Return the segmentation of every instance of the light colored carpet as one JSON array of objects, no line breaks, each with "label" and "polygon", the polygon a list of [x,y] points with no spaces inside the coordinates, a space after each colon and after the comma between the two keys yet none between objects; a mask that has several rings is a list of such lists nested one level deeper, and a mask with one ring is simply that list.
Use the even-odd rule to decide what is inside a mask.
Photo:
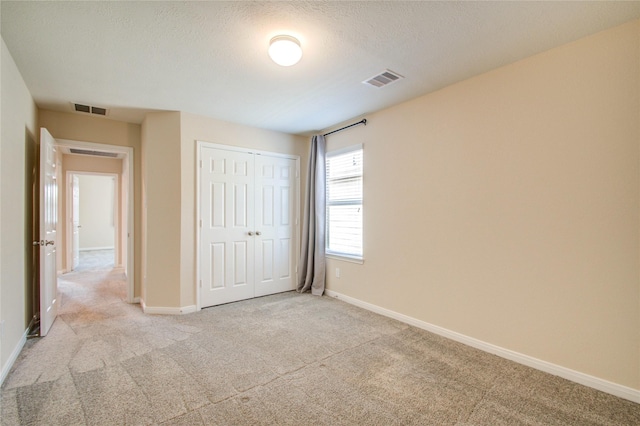
[{"label": "light colored carpet", "polygon": [[514,363],[330,298],[286,293],[211,308],[183,316],[154,316],[142,314],[139,306],[126,304],[123,276],[115,271],[99,271],[70,273],[60,278],[62,301],[60,314],[47,338],[29,340],[1,391],[2,425],[102,425],[147,424],[182,425],[325,425],[640,425],[640,405],[635,404]]},{"label": "light colored carpet", "polygon": [[106,249],[104,250],[87,250],[79,252],[79,261],[77,266],[74,271],[101,270],[111,270],[114,266],[115,253],[114,249]]}]

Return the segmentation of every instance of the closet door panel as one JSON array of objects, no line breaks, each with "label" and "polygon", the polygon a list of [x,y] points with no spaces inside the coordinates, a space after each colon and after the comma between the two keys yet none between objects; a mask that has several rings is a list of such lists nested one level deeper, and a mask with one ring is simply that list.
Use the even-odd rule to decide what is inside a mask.
[{"label": "closet door panel", "polygon": [[276,293],[295,289],[295,273],[293,269],[295,264],[295,256],[293,240],[295,236],[295,222],[291,219],[295,217],[296,195],[296,160],[286,158],[264,155],[256,155],[256,194],[258,194],[256,202],[256,281],[255,290],[256,296]]},{"label": "closet door panel", "polygon": [[201,152],[200,191],[200,206],[201,228],[200,236],[201,270],[201,290],[200,295],[201,307],[205,307],[254,297],[254,263],[255,252],[253,231],[254,227],[254,155],[247,153],[202,147]]}]

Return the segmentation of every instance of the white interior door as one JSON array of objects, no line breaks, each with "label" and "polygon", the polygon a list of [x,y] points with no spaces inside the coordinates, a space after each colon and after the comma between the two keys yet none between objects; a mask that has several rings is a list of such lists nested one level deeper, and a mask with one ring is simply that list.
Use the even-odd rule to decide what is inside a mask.
[{"label": "white interior door", "polygon": [[72,269],[76,269],[79,264],[80,226],[80,193],[79,176],[74,174],[71,180],[72,206],[71,218],[72,234]]},{"label": "white interior door", "polygon": [[51,327],[57,315],[58,305],[56,262],[56,246],[57,238],[56,234],[57,216],[58,190],[56,178],[56,155],[55,140],[45,128],[41,128],[40,141],[40,171],[39,194],[39,233],[40,259],[40,335],[45,336]]},{"label": "white interior door", "polygon": [[256,173],[255,183],[256,191],[255,215],[256,225],[256,253],[255,257],[256,271],[255,296],[261,296],[295,289],[295,280],[296,250],[295,237],[297,204],[296,183],[297,163],[294,159],[264,155],[255,155]]},{"label": "white interior door", "polygon": [[203,147],[201,151],[201,177],[200,192],[201,232],[200,246],[201,266],[201,306],[205,307],[254,297],[254,157],[250,153],[221,150]]}]

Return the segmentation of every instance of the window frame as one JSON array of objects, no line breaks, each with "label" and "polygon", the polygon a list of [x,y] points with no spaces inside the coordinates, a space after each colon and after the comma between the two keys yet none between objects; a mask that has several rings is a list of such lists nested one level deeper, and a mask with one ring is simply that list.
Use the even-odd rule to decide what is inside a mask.
[{"label": "window frame", "polygon": [[[362,253],[359,255],[343,252],[331,251],[329,247],[330,237],[329,206],[359,205],[364,206],[364,153],[363,144],[358,144],[331,151],[325,153],[325,172],[330,158],[350,153],[356,151],[362,151],[362,170],[361,174],[362,186],[362,198],[351,201],[342,201],[331,203],[327,195],[325,198],[325,257],[330,258],[337,259],[360,264],[364,263],[364,211],[360,227],[362,234]],[[329,180],[327,174],[326,179],[326,187],[325,191],[328,196],[329,189]]]}]

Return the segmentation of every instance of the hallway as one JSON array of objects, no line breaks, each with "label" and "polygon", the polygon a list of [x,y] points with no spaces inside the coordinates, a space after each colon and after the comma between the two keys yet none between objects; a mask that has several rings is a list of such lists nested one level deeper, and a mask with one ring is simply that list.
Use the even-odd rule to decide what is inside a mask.
[{"label": "hallway", "polygon": [[115,254],[113,249],[109,249],[105,250],[87,250],[78,252],[80,257],[78,266],[76,267],[74,271],[103,270],[111,270],[115,265],[114,258],[115,260]]}]

